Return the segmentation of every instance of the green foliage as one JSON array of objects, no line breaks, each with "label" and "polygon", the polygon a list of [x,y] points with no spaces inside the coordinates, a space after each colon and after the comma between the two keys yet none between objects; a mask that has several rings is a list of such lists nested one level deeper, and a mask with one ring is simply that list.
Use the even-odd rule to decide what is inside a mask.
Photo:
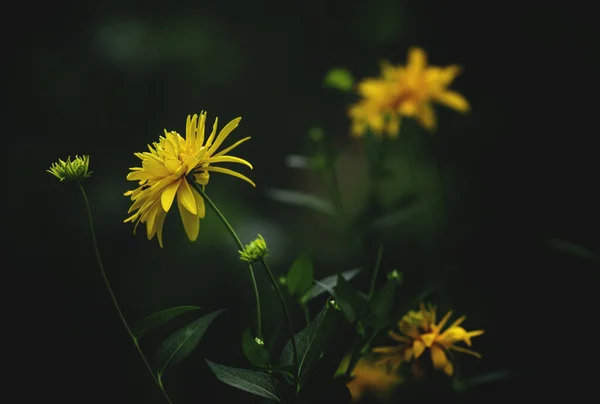
[{"label": "green foliage", "polygon": [[295,297],[300,298],[306,294],[312,286],[314,281],[314,270],[311,258],[306,254],[302,254],[294,261],[288,273],[286,284],[290,294]]},{"label": "green foliage", "polygon": [[[324,352],[332,341],[332,337],[339,319],[339,311],[331,305],[326,305],[319,313],[308,326],[299,332],[294,336],[298,352],[298,389],[301,389],[319,361]],[[293,351],[291,341],[288,341],[281,353],[279,363],[284,366],[293,366]],[[288,377],[286,380],[291,381]]]},{"label": "green foliage", "polygon": [[208,365],[217,378],[221,381],[229,385],[239,389],[270,400],[280,402],[273,380],[268,374],[251,370],[231,367],[218,364],[207,359],[205,359]]},{"label": "green foliage", "polygon": [[242,345],[243,351],[246,357],[254,366],[261,367],[268,367],[269,363],[269,354],[267,350],[264,346],[264,342],[260,341],[253,337],[251,331],[247,328],[242,335]]},{"label": "green foliage", "polygon": [[333,205],[328,201],[320,197],[302,192],[276,189],[270,189],[265,193],[268,197],[274,200],[291,205],[306,208],[328,215],[334,215],[335,211]]},{"label": "green foliage", "polygon": [[334,289],[334,296],[337,303],[350,322],[354,322],[362,318],[368,311],[369,306],[367,300],[362,296],[359,293],[353,286],[340,275],[338,275],[336,287]]},{"label": "green foliage", "polygon": [[369,302],[369,316],[366,323],[378,331],[386,327],[389,323],[389,317],[394,304],[396,290],[399,284],[395,278],[392,278],[379,290],[374,294]]},{"label": "green foliage", "polygon": [[138,339],[142,338],[143,336],[174,318],[190,311],[198,310],[201,308],[197,306],[177,306],[154,313],[146,317],[137,324],[132,330],[133,335]]},{"label": "green foliage", "polygon": [[347,281],[351,280],[353,278],[361,272],[362,268],[356,268],[349,270],[345,271],[339,274],[334,274],[317,281],[315,281],[315,285],[311,288],[307,295],[308,299],[311,300],[321,295],[326,292],[332,293],[333,289],[337,283],[338,276],[340,276]]},{"label": "green foliage", "polygon": [[210,313],[192,322],[169,336],[161,345],[157,353],[158,370],[158,374],[161,375],[166,371],[172,368],[181,362],[190,355],[200,342],[204,334],[214,319],[222,313],[225,309],[221,309]]}]

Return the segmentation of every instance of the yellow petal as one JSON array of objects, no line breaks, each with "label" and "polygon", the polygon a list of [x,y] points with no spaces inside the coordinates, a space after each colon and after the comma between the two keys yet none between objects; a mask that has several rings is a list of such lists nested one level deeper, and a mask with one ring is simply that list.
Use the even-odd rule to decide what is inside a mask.
[{"label": "yellow petal", "polygon": [[372,349],[372,352],[375,353],[389,354],[393,354],[401,352],[404,348],[401,346],[395,346],[391,347],[376,347]]},{"label": "yellow petal", "polygon": [[204,161],[204,162],[209,164],[218,163],[230,162],[231,163],[237,163],[245,165],[252,169],[253,169],[253,166],[247,161],[243,159],[237,157],[231,156],[221,156],[217,157],[212,157],[205,160]]},{"label": "yellow petal", "polygon": [[453,345],[452,345],[447,348],[457,351],[458,352],[459,352],[471,355],[480,359],[481,359],[482,355],[474,351],[464,348]]},{"label": "yellow petal", "polygon": [[422,124],[422,126],[431,131],[436,128],[436,120],[435,113],[433,107],[430,103],[425,103],[420,106],[417,116],[417,120]]},{"label": "yellow petal", "polygon": [[178,197],[177,201],[180,214],[185,231],[187,236],[190,241],[194,241],[198,238],[200,224],[200,220],[198,216],[189,212],[181,203]]},{"label": "yellow petal", "polygon": [[218,157],[224,155],[238,146],[243,143],[250,139],[251,139],[251,137],[247,137],[238,141],[231,146],[230,146],[223,150],[218,153],[215,154],[211,157]]},{"label": "yellow petal", "polygon": [[222,143],[229,135],[238,125],[241,120],[241,117],[238,117],[229,122],[219,133],[214,143],[208,148],[207,154],[210,156],[215,152]]},{"label": "yellow petal", "polygon": [[155,202],[152,207],[148,210],[146,222],[147,230],[147,236],[148,240],[152,239],[156,231],[155,226],[155,220],[158,213],[158,210],[161,209],[161,205],[157,200],[156,204]]},{"label": "yellow petal", "polygon": [[174,173],[178,170],[182,163],[178,158],[168,158],[166,159],[165,160],[164,165],[168,173],[167,175]]},{"label": "yellow petal", "polygon": [[199,184],[204,186],[208,184],[209,180],[210,177],[208,172],[204,171],[194,174],[195,182]]},{"label": "yellow petal", "polygon": [[162,234],[164,222],[166,217],[167,212],[166,212],[161,209],[159,209],[155,220],[155,224],[156,232],[160,247],[163,248]]},{"label": "yellow petal", "polygon": [[161,195],[161,201],[163,209],[166,213],[169,211],[171,207],[176,193],[182,180],[178,180],[168,185],[162,190]]},{"label": "yellow petal", "polygon": [[420,72],[424,70],[427,63],[427,56],[423,49],[416,47],[409,48],[407,65],[406,69],[409,74],[415,74]]},{"label": "yellow petal", "polygon": [[409,342],[412,341],[408,338],[404,336],[402,336],[390,330],[388,333],[388,336],[392,339],[399,342]]},{"label": "yellow petal", "polygon": [[230,175],[241,179],[249,183],[254,187],[256,186],[254,182],[247,177],[230,169],[220,167],[208,166],[210,167],[206,167],[206,171],[209,171],[218,172]]},{"label": "yellow petal", "polygon": [[454,91],[444,91],[433,96],[437,102],[455,110],[462,113],[466,113],[470,110],[470,106],[467,100],[460,94]]},{"label": "yellow petal", "polygon": [[203,197],[194,189],[192,187],[192,190],[196,204],[197,212],[198,217],[203,218],[205,217],[205,205]]},{"label": "yellow petal", "polygon": [[194,195],[190,186],[186,180],[181,180],[181,184],[177,191],[177,195],[178,203],[190,212],[191,214],[196,215],[198,214],[196,201]]},{"label": "yellow petal", "polygon": [[436,369],[443,369],[446,365],[448,361],[447,357],[444,351],[441,347],[437,345],[433,345],[431,348],[431,356],[433,364]]},{"label": "yellow petal", "polygon": [[452,376],[454,368],[454,367],[452,363],[453,362],[447,361],[446,365],[444,366],[443,370],[448,376]]},{"label": "yellow petal", "polygon": [[412,347],[414,351],[415,358],[419,358],[422,354],[425,351],[426,347],[424,343],[418,340],[414,341],[414,342]]},{"label": "yellow petal", "polygon": [[437,335],[436,333],[429,333],[421,335],[421,340],[425,346],[431,348],[436,339]]},{"label": "yellow petal", "polygon": [[397,114],[390,114],[389,120],[387,124],[386,134],[387,133],[391,138],[396,138],[398,135],[400,131],[401,117]]},{"label": "yellow petal", "polygon": [[159,162],[151,159],[145,159],[142,163],[143,169],[147,172],[152,176],[157,177],[164,177],[170,174],[165,166]]}]

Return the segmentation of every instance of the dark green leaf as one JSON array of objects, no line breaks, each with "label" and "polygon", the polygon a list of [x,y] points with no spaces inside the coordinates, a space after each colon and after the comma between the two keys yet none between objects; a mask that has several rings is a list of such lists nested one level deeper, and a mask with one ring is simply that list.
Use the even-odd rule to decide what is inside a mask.
[{"label": "dark green leaf", "polygon": [[267,190],[267,196],[277,201],[311,209],[323,213],[330,215],[335,215],[335,210],[332,204],[328,201],[322,198],[312,195],[294,191],[275,189]]},{"label": "dark green leaf", "polygon": [[[336,286],[338,274],[333,274],[322,279],[316,282],[316,283],[308,293],[308,298],[313,299],[318,296],[327,291],[331,294],[332,290]],[[344,279],[348,281],[355,277],[363,268],[356,268],[349,270],[345,271],[340,274]]]},{"label": "dark green leaf", "polygon": [[161,345],[158,351],[157,356],[159,375],[167,370],[180,363],[196,348],[205,332],[216,317],[222,313],[225,309],[221,309],[210,313],[191,323],[170,335]]},{"label": "dark green leaf", "polygon": [[278,396],[271,377],[267,374],[262,372],[257,372],[252,370],[235,368],[222,365],[213,362],[205,358],[208,365],[217,378],[221,381],[229,385],[250,393],[279,402],[280,400]]},{"label": "dark green leaf", "polygon": [[146,317],[132,329],[133,335],[138,339],[142,338],[145,334],[166,323],[172,319],[184,313],[191,311],[201,309],[197,306],[179,306],[160,311],[152,314]]},{"label": "dark green leaf", "polygon": [[345,280],[342,276],[338,275],[336,287],[334,289],[336,301],[350,322],[353,322],[365,315],[368,311],[368,301],[362,296],[359,293],[349,282]]},{"label": "dark green leaf", "polygon": [[292,296],[301,297],[311,288],[314,280],[314,271],[312,262],[310,258],[307,254],[303,254],[294,261],[288,274],[286,283],[289,291]]},{"label": "dark green leaf", "polygon": [[394,298],[398,283],[395,279],[390,279],[382,288],[373,295],[373,297],[369,303],[370,313],[368,324],[377,329],[383,329],[389,322],[389,316],[394,303]]},{"label": "dark green leaf", "polygon": [[252,335],[251,331],[247,328],[242,335],[242,347],[245,355],[248,360],[255,366],[260,367],[264,367],[268,366],[269,362],[269,354],[264,345],[259,344]]},{"label": "dark green leaf", "polygon": [[[309,325],[295,335],[295,340],[298,353],[298,368],[299,388],[303,385],[330,342],[340,314],[339,310],[334,307],[334,305],[326,304],[325,306]],[[287,366],[294,366],[292,342],[288,341],[282,351],[280,358],[280,365]]]},{"label": "dark green leaf", "polygon": [[295,367],[293,366],[272,366],[268,367],[257,367],[255,370],[271,373],[269,372],[278,373],[285,375],[290,378],[293,378],[295,374]]}]

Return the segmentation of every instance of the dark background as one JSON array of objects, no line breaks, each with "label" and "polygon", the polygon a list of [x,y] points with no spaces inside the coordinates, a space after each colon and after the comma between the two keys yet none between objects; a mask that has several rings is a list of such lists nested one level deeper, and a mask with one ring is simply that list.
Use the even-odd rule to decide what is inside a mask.
[{"label": "dark background", "polygon": [[[56,158],[90,153],[94,178],[86,182],[106,267],[126,316],[133,321],[162,308],[193,303],[208,311],[227,306],[228,314],[215,321],[198,350],[166,383],[175,403],[243,401],[246,395],[218,382],[201,361],[205,357],[224,364],[243,365],[238,335],[252,323],[251,295],[246,274],[236,260],[227,234],[213,216],[203,221],[198,243],[188,243],[175,214],[167,220],[164,249],[122,223],[128,208],[126,172],[137,162],[131,153],[142,150],[165,129],[183,131],[186,116],[207,109],[210,123],[217,114],[223,124],[238,115],[244,118],[232,137],[254,137],[234,154],[252,161],[256,191],[232,178],[212,176],[210,191],[246,241],[260,231],[271,242],[273,267],[281,274],[301,251],[312,250],[320,276],[362,264],[365,257],[342,249],[317,216],[267,199],[265,188],[310,189],[319,181],[284,166],[284,155],[311,153],[307,130],[320,125],[337,147],[348,151],[346,169],[351,172],[355,141],[348,137],[344,95],[322,87],[322,78],[331,67],[344,66],[360,77],[377,74],[380,59],[404,64],[408,46],[423,46],[434,65],[461,64],[465,70],[452,86],[470,100],[473,110],[467,118],[438,107],[441,128],[426,144],[447,171],[446,186],[451,192],[449,231],[457,236],[452,250],[458,270],[450,283],[456,311],[470,314],[466,328],[485,328],[487,333],[476,342],[485,359],[468,363],[471,375],[506,370],[514,371],[511,378],[474,390],[472,402],[496,402],[525,398],[587,397],[593,391],[598,357],[596,335],[600,275],[597,264],[545,248],[545,237],[566,238],[598,252],[598,180],[594,81],[597,73],[594,19],[587,2],[553,3],[445,1],[298,1],[181,1],[172,3],[143,1],[63,2],[16,5],[16,13],[5,26],[7,79],[7,177],[4,246],[18,258],[6,260],[4,344],[8,403],[56,400],[63,402],[162,402],[121,327],[94,263],[81,197],[76,188],[60,184],[44,172]],[[391,239],[383,265],[417,271],[427,254],[419,249],[408,251]],[[265,310],[272,317],[277,315],[274,303]]]}]

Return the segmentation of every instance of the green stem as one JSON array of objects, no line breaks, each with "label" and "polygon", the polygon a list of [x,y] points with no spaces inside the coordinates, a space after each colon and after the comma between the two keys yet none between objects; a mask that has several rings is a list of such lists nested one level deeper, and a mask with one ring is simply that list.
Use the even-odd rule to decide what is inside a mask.
[{"label": "green stem", "polygon": [[370,289],[369,294],[369,299],[371,298],[374,292],[379,270],[381,262],[383,250],[383,245],[381,245],[378,250],[376,262],[373,275],[371,281]]},{"label": "green stem", "polygon": [[95,255],[101,274],[110,296],[113,304],[118,314],[120,319],[133,342],[146,367],[150,373],[154,381],[160,388],[168,404],[173,404],[162,384],[153,371],[140,347],[137,339],[133,334],[122,312],[111,287],[102,262],[100,252],[99,252],[97,240],[94,228],[93,219],[89,202],[85,191],[80,181],[78,184],[83,196],[86,206],[86,207]]},{"label": "green stem", "polygon": [[323,163],[322,170],[327,182],[327,187],[337,215],[340,220],[343,220],[345,214],[340,191],[338,183],[338,179],[334,161],[324,142],[324,138],[320,138],[317,142],[319,151],[323,159]]},{"label": "green stem", "polygon": [[[208,196],[200,185],[192,179],[188,179],[188,183],[206,200],[211,208],[216,214],[228,231],[239,249],[239,251],[244,251],[244,246],[233,228],[215,204]],[[254,271],[250,263],[247,264],[249,270],[256,302],[257,322],[256,337],[263,340],[262,329],[262,317],[259,292]]]},{"label": "green stem", "polygon": [[260,260],[268,275],[271,282],[274,287],[287,320],[290,333],[291,333],[291,342],[293,350],[293,358],[296,369],[298,369],[298,356],[294,330],[291,317],[280,288],[279,289],[278,283],[266,261],[263,256]]}]

